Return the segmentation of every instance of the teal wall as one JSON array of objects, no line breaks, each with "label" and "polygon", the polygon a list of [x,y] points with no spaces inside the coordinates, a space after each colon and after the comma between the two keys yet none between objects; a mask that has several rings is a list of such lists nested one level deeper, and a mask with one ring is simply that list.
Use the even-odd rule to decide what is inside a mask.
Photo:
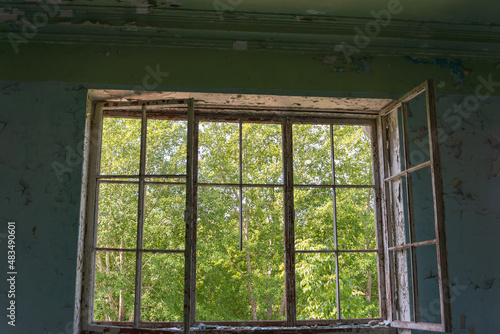
[{"label": "teal wall", "polygon": [[[441,144],[444,184],[454,333],[488,334],[497,332],[500,327],[500,267],[496,258],[497,241],[500,237],[500,208],[497,204],[500,192],[500,87],[494,83],[489,92],[481,78],[500,81],[500,72],[491,61],[441,58],[415,59],[408,57],[359,57],[350,63],[340,60],[333,61],[328,55],[190,49],[142,48],[72,45],[47,45],[34,43],[24,44],[22,52],[14,56],[9,44],[0,44],[1,71],[0,76],[0,255],[0,273],[6,273],[6,229],[8,221],[15,221],[17,228],[17,283],[16,288],[17,318],[15,329],[7,325],[5,315],[0,316],[0,333],[38,334],[43,333],[68,333],[73,319],[81,180],[81,160],[78,155],[84,135],[85,109],[87,89],[96,88],[129,89],[143,83],[148,67],[170,73],[161,77],[155,90],[229,92],[319,96],[398,97],[427,78],[434,78],[437,84],[439,124],[446,135]],[[6,281],[0,282],[0,314],[5,314],[7,306]],[[476,90],[481,94],[492,93],[476,106],[473,98]],[[54,163],[68,169],[60,179],[54,170]],[[460,329],[460,318],[466,316],[466,329]],[[465,102],[470,102],[469,110],[458,107]],[[429,304],[430,316],[435,306]]]}]

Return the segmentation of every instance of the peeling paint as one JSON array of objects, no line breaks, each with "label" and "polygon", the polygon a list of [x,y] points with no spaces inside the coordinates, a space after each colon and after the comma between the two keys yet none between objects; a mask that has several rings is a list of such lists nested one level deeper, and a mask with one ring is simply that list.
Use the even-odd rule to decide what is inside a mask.
[{"label": "peeling paint", "polygon": [[312,15],[319,15],[326,14],[326,13],[322,11],[318,11],[313,9],[309,9],[305,11],[307,12],[305,13]]},{"label": "peeling paint", "polygon": [[462,60],[458,59],[453,59],[451,60],[447,58],[440,57],[436,57],[432,59],[428,58],[428,59],[412,57],[410,56],[405,56],[404,58],[409,61],[415,64],[427,64],[425,65],[433,64],[443,68],[449,67],[455,84],[455,87],[458,88],[462,85],[467,75],[470,75],[469,71],[465,70],[463,64]]},{"label": "peeling paint", "polygon": [[14,22],[18,20],[18,17],[22,17],[23,16],[25,12],[23,11],[21,11],[16,8],[12,9],[9,6],[8,10],[11,10],[11,13],[7,13],[4,8],[0,8],[0,23],[10,21]]}]

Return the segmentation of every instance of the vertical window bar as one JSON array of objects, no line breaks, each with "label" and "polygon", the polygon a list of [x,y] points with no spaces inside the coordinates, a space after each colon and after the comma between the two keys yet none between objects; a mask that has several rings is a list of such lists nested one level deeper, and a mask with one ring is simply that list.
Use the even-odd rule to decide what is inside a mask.
[{"label": "vertical window bar", "polygon": [[243,191],[242,182],[243,184],[242,175],[242,121],[239,121],[239,250],[242,251],[243,247],[243,195]]},{"label": "vertical window bar", "polygon": [[[337,217],[336,194],[336,187],[332,187],[333,205],[334,244],[335,248],[335,265],[336,287],[336,299],[337,315],[337,319],[341,319],[340,292],[339,267],[338,239],[337,228]],[[332,185],[336,185],[335,161],[334,159],[335,155],[334,150],[334,133],[333,124],[330,124],[330,134],[331,156]]]},{"label": "vertical window bar", "polygon": [[[95,198],[92,204],[93,205],[93,222],[92,230],[87,229],[85,239],[87,244],[90,240],[93,252],[83,263],[87,263],[90,260],[91,265],[89,269],[85,270],[85,273],[92,273],[90,276],[92,277],[89,288],[91,292],[90,302],[88,306],[89,311],[87,321],[90,322],[94,319],[95,283],[96,253],[95,249],[97,245],[98,217],[99,189],[99,183],[96,176],[100,175],[100,170],[102,143],[103,124],[102,107],[99,103],[94,106],[95,110],[95,114],[93,116],[89,141],[88,143],[91,153],[96,146],[95,154],[90,154],[89,161],[89,180],[92,180],[96,182],[89,182],[90,186],[88,192],[89,196],[94,196]],[[87,204],[87,209],[90,209],[92,206]],[[86,308],[82,305],[82,309]]]},{"label": "vertical window bar", "polygon": [[[415,322],[419,322],[419,306],[418,293],[417,270],[417,261],[415,251],[415,247],[412,246],[409,248],[410,252],[410,260],[412,287],[412,295],[414,319]],[[415,236],[414,217],[412,195],[413,194],[412,187],[412,178],[411,173],[405,172],[406,190],[408,219],[408,223],[410,243],[415,242]],[[407,171],[410,167],[410,150],[408,128],[408,103],[404,102],[401,107],[402,115],[402,126],[403,146],[405,169]]]},{"label": "vertical window bar", "polygon": [[441,318],[443,331],[452,332],[450,302],[450,289],[448,268],[447,264],[446,229],[445,222],[443,196],[442,175],[439,146],[439,135],[436,111],[436,101],[434,81],[429,79],[426,84],[426,93],[427,115],[429,135],[431,168],[433,189],[434,209],[435,224],[437,260],[438,268],[438,276],[440,295]]},{"label": "vertical window bar", "polygon": [[136,259],[135,282],[134,320],[134,327],[138,328],[141,318],[141,308],[142,286],[142,254],[140,250],[143,248],[143,233],[145,213],[145,173],[146,155],[147,133],[147,114],[146,107],[144,104],[142,107],[141,134],[140,161],[139,182],[138,207],[138,214]]},{"label": "vertical window bar", "polygon": [[197,125],[194,116],[194,102],[192,98],[186,101],[188,106],[187,153],[186,202],[185,217],[185,266],[184,289],[184,333],[189,334],[191,325],[194,323],[195,317],[196,295],[196,202],[196,179],[197,173],[196,169],[197,151],[197,133],[196,129]]},{"label": "vertical window bar", "polygon": [[372,151],[372,165],[375,200],[376,241],[377,253],[377,266],[379,297],[379,314],[382,319],[387,319],[386,304],[385,278],[383,274],[385,267],[386,258],[384,255],[384,244],[382,220],[382,193],[380,178],[381,169],[383,168],[380,164],[381,159],[380,155],[381,153],[381,146],[379,143],[379,139],[378,124],[375,120],[370,127],[371,136],[370,136]]},{"label": "vertical window bar", "polygon": [[393,321],[394,314],[396,314],[394,309],[396,300],[394,290],[392,286],[394,281],[393,276],[395,271],[393,267],[395,265],[388,250],[388,248],[394,244],[393,240],[393,212],[390,206],[391,191],[390,188],[390,182],[384,181],[386,177],[390,176],[388,160],[389,162],[388,137],[387,129],[388,125],[387,116],[378,116],[377,123],[379,135],[379,144],[381,168],[382,198],[382,207],[381,205],[383,219],[382,221],[383,225],[384,251],[384,255],[386,262],[384,273],[385,275],[386,302],[385,306],[388,320]]},{"label": "vertical window bar", "polygon": [[294,217],[295,219],[294,202],[293,171],[293,134],[292,123],[288,117],[282,122],[282,140],[283,146],[282,153],[284,180],[284,229],[285,263],[285,280],[286,302],[286,322],[287,326],[292,327],[296,325],[296,312],[295,267],[295,254]]}]

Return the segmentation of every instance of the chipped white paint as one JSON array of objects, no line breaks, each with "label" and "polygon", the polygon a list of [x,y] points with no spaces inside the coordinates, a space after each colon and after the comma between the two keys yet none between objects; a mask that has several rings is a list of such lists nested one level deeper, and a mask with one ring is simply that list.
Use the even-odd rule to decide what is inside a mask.
[{"label": "chipped white paint", "polygon": [[385,106],[394,100],[388,99],[348,98],[320,97],[288,96],[274,95],[236,94],[185,92],[143,92],[139,94],[133,91],[113,90],[90,90],[89,93],[93,100],[98,101],[108,101],[125,102],[131,100],[145,101],[195,98],[197,105],[205,106],[213,106],[236,107],[244,106],[251,107],[282,108],[287,108],[295,110],[306,109],[320,110],[327,109],[335,111],[377,113]]}]

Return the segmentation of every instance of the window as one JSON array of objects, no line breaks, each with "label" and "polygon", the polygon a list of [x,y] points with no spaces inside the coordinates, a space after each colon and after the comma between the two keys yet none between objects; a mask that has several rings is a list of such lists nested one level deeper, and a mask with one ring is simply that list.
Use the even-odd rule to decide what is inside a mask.
[{"label": "window", "polygon": [[384,195],[384,229],[389,232],[384,235],[385,257],[388,261],[385,272],[387,283],[387,305],[388,317],[394,327],[451,332],[449,284],[446,255],[446,243],[443,200],[434,87],[432,80],[420,85],[399,100],[383,109],[380,114],[379,125],[383,169]]},{"label": "window", "polygon": [[[391,319],[393,327],[442,329],[410,314],[418,314],[418,281],[416,257],[427,260],[434,255],[425,246],[433,246],[434,253],[438,252],[441,239],[427,237],[427,231],[415,227],[436,226],[421,214],[429,208],[416,198],[427,190],[418,180],[426,177],[437,187],[436,157],[413,166],[410,157],[425,154],[408,145],[411,134],[409,111],[414,109],[410,101],[359,100],[356,111],[349,99],[339,100],[345,110],[320,106],[324,101],[303,98],[301,109],[269,104],[265,107],[245,96],[236,96],[237,106],[211,102],[206,99],[172,98],[173,94],[153,100],[132,99],[89,102],[86,184],[86,206],[82,214],[82,251],[81,309],[77,310],[81,331],[101,332],[110,327],[136,328],[142,332],[184,327],[186,334],[193,325],[277,327],[358,324]],[[395,171],[393,162],[402,160],[408,165]],[[442,279],[442,264],[435,268],[440,283]],[[406,196],[394,197],[396,191],[405,191]],[[430,205],[438,204],[434,195]]]}]

